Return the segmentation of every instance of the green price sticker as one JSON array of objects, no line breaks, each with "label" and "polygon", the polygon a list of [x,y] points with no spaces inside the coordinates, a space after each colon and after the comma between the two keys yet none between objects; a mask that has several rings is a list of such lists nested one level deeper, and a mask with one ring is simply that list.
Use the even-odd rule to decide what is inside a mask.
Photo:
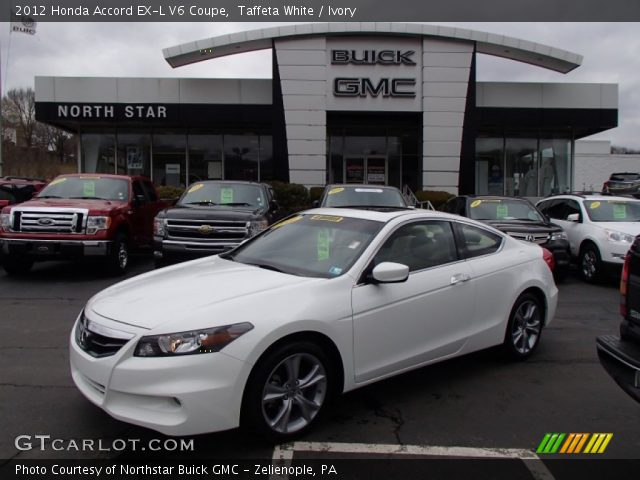
[{"label": "green price sticker", "polygon": [[220,200],[222,204],[231,203],[233,203],[234,194],[233,193],[233,189],[231,188],[222,188],[221,191],[221,200]]},{"label": "green price sticker", "polygon": [[627,217],[626,209],[626,205],[624,204],[613,204],[613,216],[615,220],[625,220]]},{"label": "green price sticker", "polygon": [[330,256],[330,244],[329,231],[326,229],[322,229],[318,231],[317,238],[317,261],[323,261],[328,260]]},{"label": "green price sticker", "polygon": [[508,217],[508,207],[507,205],[499,204],[496,210],[496,214],[497,218],[504,218]]},{"label": "green price sticker", "polygon": [[94,197],[96,196],[95,191],[95,182],[91,181],[87,182],[83,182],[83,196],[90,197]]}]

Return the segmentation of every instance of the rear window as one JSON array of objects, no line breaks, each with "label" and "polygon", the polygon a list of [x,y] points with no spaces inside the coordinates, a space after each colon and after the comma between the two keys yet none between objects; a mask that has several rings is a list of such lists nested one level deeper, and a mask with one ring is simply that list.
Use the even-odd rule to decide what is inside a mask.
[{"label": "rear window", "polygon": [[401,208],[406,207],[406,203],[398,190],[388,188],[372,187],[335,187],[330,189],[325,196],[322,206],[327,207],[371,206],[378,207],[397,207]]}]

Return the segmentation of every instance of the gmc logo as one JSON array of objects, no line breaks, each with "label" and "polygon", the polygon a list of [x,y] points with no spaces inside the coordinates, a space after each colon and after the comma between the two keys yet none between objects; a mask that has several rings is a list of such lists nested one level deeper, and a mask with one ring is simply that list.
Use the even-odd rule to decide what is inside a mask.
[{"label": "gmc logo", "polygon": [[416,84],[416,80],[408,78],[381,78],[376,85],[370,78],[339,78],[334,78],[333,92],[335,96],[348,97],[362,97],[371,96],[375,98],[381,95],[384,98],[390,97],[401,98],[415,98],[416,94],[413,88]]},{"label": "gmc logo", "polygon": [[409,65],[414,66],[417,64],[410,57],[414,55],[416,51],[410,50],[405,51],[397,50],[383,50],[379,51],[373,50],[364,50],[360,52],[353,50],[331,50],[331,63],[336,64],[373,65],[377,64],[384,65]]}]

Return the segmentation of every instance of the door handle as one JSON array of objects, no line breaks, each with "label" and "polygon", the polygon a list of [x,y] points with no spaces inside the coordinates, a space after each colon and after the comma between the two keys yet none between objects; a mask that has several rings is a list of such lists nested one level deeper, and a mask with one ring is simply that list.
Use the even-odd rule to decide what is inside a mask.
[{"label": "door handle", "polygon": [[452,286],[453,285],[469,281],[471,279],[471,275],[465,273],[461,273],[459,274],[452,275],[450,282]]}]

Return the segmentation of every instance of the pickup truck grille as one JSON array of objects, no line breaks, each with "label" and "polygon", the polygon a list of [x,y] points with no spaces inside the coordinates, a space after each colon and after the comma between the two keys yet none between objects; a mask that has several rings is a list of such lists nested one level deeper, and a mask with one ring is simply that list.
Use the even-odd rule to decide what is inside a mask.
[{"label": "pickup truck grille", "polygon": [[218,241],[235,241],[240,242],[249,236],[247,221],[227,221],[168,219],[166,228],[168,238],[175,240],[191,240],[203,242],[209,241],[213,242]]},{"label": "pickup truck grille", "polygon": [[542,244],[546,243],[549,239],[549,233],[538,233],[516,232],[505,232],[509,235],[519,240],[523,240],[531,242],[538,244]]},{"label": "pickup truck grille", "polygon": [[12,228],[13,232],[35,233],[79,234],[83,233],[86,225],[87,211],[79,209],[53,209],[44,207],[40,209],[34,208],[26,209],[13,209]]}]

